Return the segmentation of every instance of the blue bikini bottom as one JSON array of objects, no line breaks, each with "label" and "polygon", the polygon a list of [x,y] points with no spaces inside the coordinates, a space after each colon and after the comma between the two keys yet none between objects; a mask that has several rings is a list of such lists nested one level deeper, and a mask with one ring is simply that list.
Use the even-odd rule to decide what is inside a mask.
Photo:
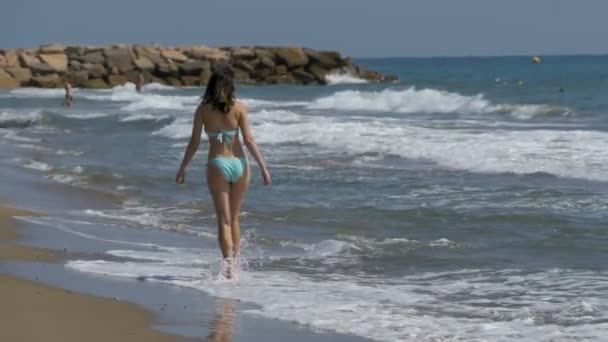
[{"label": "blue bikini bottom", "polygon": [[209,160],[209,163],[217,168],[222,173],[227,182],[233,183],[239,180],[245,171],[247,167],[247,159],[244,157],[236,158],[238,157],[216,157]]}]

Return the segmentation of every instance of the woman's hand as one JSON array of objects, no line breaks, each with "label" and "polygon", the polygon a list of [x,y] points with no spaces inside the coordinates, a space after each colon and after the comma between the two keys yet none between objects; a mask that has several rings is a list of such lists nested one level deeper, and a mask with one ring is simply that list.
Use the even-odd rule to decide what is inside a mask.
[{"label": "woman's hand", "polygon": [[176,183],[179,184],[184,184],[185,180],[185,170],[182,168],[180,168],[176,176]]},{"label": "woman's hand", "polygon": [[272,182],[272,179],[270,174],[266,168],[263,168],[261,172],[262,172],[263,183],[265,186],[269,186]]}]

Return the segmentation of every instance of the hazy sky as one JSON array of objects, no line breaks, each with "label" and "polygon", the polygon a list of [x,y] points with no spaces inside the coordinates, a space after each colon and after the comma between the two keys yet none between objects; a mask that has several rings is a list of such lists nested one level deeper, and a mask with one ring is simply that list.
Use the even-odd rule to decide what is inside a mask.
[{"label": "hazy sky", "polygon": [[174,45],[203,44],[214,46],[221,45],[301,45],[322,49],[334,49],[356,57],[398,56],[550,54],[608,53],[608,0],[301,0],[6,0],[0,7],[0,48],[19,47],[31,47],[50,42],[87,44],[126,43],[146,43],[155,42]]}]

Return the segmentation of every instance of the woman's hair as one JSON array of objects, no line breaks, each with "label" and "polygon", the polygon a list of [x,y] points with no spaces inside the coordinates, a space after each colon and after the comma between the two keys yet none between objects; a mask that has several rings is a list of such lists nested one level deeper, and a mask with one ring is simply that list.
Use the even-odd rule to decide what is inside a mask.
[{"label": "woman's hair", "polygon": [[202,102],[211,104],[212,108],[226,114],[230,111],[235,101],[234,90],[235,92],[233,77],[229,71],[215,71],[209,80]]}]

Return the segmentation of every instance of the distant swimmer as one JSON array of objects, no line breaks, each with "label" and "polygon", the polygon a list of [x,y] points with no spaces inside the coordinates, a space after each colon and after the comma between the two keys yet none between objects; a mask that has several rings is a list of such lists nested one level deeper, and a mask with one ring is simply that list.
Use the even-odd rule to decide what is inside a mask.
[{"label": "distant swimmer", "polygon": [[560,87],[559,92],[560,92],[562,93],[566,91],[566,88],[564,87]]},{"label": "distant swimmer", "polygon": [[136,84],[136,90],[139,94],[140,93],[143,91],[144,82],[145,84],[144,78],[142,73],[140,73],[138,77],[138,80]]},{"label": "distant swimmer", "polygon": [[64,87],[65,91],[65,95],[63,105],[64,106],[70,108],[73,100],[72,93],[72,87],[69,81],[66,81]]}]

